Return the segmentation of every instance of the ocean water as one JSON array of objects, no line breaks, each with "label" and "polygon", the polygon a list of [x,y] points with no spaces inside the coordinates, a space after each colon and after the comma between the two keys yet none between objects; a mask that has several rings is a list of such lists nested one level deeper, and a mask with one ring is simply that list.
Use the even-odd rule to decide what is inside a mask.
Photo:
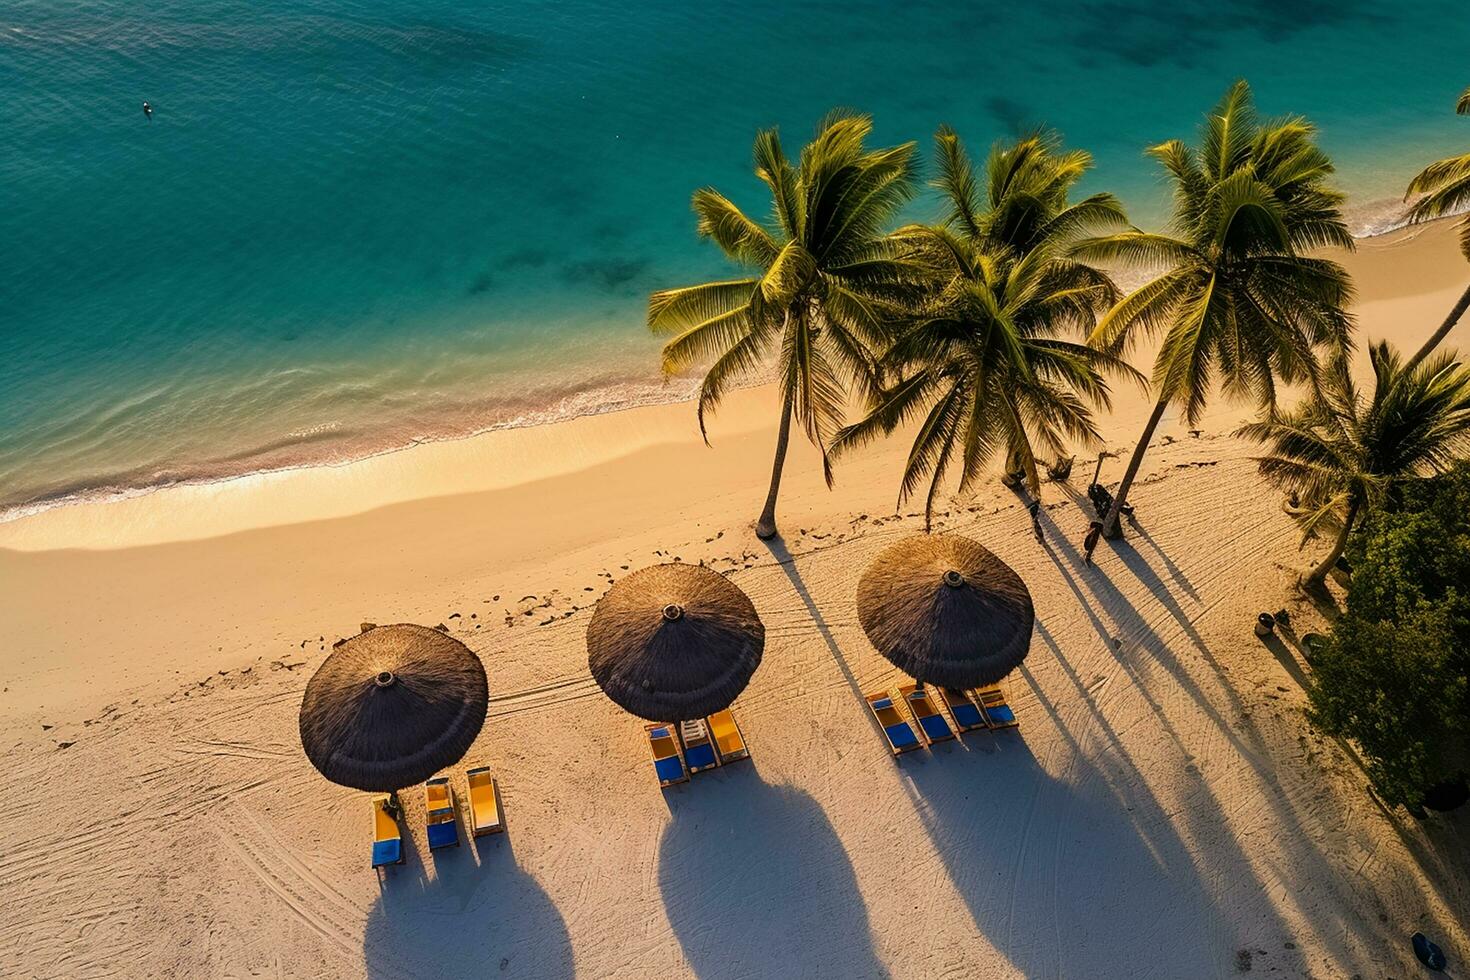
[{"label": "ocean water", "polygon": [[1045,123],[1097,156],[1087,188],[1119,192],[1140,224],[1158,223],[1167,197],[1142,148],[1165,137],[1193,135],[1201,115],[1236,76],[1250,78],[1265,113],[1303,112],[1319,124],[1365,231],[1392,217],[1391,201],[1423,162],[1470,146],[1470,123],[1452,115],[1453,98],[1470,82],[1470,16],[1453,0],[1397,7],[1360,0],[995,4],[768,1],[679,3],[203,0],[7,0],[0,16],[0,519],[82,497],[350,458],[426,440],[687,395],[689,380],[662,381],[643,317],[648,290],[728,274],[720,256],[694,236],[689,193],[710,183],[762,215],[767,207],[748,160],[755,129],[779,124],[793,154],[825,109],[845,104],[874,114],[878,141],[928,140],[938,123],[953,124],[979,156],[991,140]]}]

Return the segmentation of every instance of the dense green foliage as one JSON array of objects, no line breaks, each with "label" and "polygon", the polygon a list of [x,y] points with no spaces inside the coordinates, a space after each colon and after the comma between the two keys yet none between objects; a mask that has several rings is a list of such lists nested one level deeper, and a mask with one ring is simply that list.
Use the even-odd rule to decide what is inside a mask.
[{"label": "dense green foliage", "polygon": [[1327,732],[1352,738],[1363,750],[1375,788],[1389,803],[1419,804],[1426,789],[1438,783],[1470,776],[1470,465],[1463,464],[1447,475],[1402,486],[1391,508],[1376,512],[1352,541],[1348,552],[1354,568],[1345,615],[1335,624],[1328,642],[1314,661],[1314,683],[1310,693],[1312,720]]},{"label": "dense green foliage", "polygon": [[1092,164],[1089,154],[1063,150],[1051,134],[1037,134],[993,148],[986,164],[984,199],[971,163],[955,133],[942,128],[936,139],[940,175],[934,185],[943,193],[946,213],[940,226],[908,226],[893,236],[930,274],[927,288],[903,319],[904,329],[881,363],[894,382],[877,396],[866,419],[841,431],[833,452],[860,444],[922,417],[901,478],[900,504],[927,480],[926,522],[932,518],[935,497],[947,474],[957,469],[961,493],[981,478],[987,463],[1000,452],[1039,494],[1038,451],[1060,457],[1069,439],[1086,445],[1098,441],[1092,410],[1110,405],[1105,373],[1141,378],[1116,355],[1064,338],[1085,336],[1117,296],[1107,275],[1067,256],[1067,251],[1081,233],[1123,221],[1122,209],[1111,195],[1098,194],[1072,204],[1068,191]]}]

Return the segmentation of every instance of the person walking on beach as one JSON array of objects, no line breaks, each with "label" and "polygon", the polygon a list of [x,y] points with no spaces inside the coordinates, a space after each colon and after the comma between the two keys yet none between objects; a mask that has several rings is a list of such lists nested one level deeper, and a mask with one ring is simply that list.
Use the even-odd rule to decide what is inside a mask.
[{"label": "person walking on beach", "polygon": [[1043,530],[1039,518],[1040,500],[1034,500],[1029,504],[1028,509],[1031,518],[1034,535],[1039,543],[1044,544],[1045,540]]},{"label": "person walking on beach", "polygon": [[1084,540],[1084,563],[1090,566],[1092,562],[1092,554],[1102,533],[1103,525],[1102,521],[1094,520],[1089,523],[1089,529]]}]

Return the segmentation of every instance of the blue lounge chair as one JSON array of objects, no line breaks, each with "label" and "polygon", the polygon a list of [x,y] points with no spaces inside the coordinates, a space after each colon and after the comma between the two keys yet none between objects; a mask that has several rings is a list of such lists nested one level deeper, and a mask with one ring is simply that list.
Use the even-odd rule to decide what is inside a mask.
[{"label": "blue lounge chair", "polygon": [[898,711],[889,695],[885,693],[867,694],[866,699],[884,733],[891,750],[896,755],[921,747],[921,743],[909,724]]},{"label": "blue lounge chair", "polygon": [[999,685],[993,685],[973,692],[977,702],[981,707],[989,727],[993,729],[1016,727],[1019,723]]},{"label": "blue lounge chair", "polygon": [[958,730],[962,733],[987,727],[984,717],[980,709],[965,692],[953,689],[941,688],[941,696],[951,715]]},{"label": "blue lounge chair", "polygon": [[667,725],[649,724],[645,728],[653,756],[655,768],[661,787],[665,788],[676,783],[687,781],[689,777],[679,753],[671,727]]},{"label": "blue lounge chair", "polygon": [[679,726],[679,735],[683,748],[684,760],[690,774],[696,773],[717,767],[719,762],[706,725],[702,719],[682,721]]},{"label": "blue lounge chair", "polygon": [[900,688],[900,693],[914,715],[924,739],[931,744],[955,738],[955,734],[933,700],[928,693],[926,688],[915,685],[908,685]]},{"label": "blue lounge chair", "polygon": [[372,851],[372,865],[374,869],[386,866],[404,863],[401,829],[398,822],[388,809],[389,796],[381,795],[373,799],[374,831],[374,841]]},{"label": "blue lounge chair", "polygon": [[454,792],[447,777],[437,777],[425,783],[427,820],[426,831],[430,850],[448,846],[458,846],[460,842],[458,831],[457,810]]}]

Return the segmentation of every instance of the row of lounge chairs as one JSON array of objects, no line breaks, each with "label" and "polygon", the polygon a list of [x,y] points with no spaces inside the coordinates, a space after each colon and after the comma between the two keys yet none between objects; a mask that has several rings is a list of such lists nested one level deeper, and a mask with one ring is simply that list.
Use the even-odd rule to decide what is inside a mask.
[{"label": "row of lounge chairs", "polygon": [[[895,755],[954,738],[957,732],[1006,729],[1019,724],[999,685],[967,691],[937,688],[938,702],[928,689],[912,684],[899,687],[897,701],[886,690],[865,697]],[[659,786],[666,788],[689,780],[690,776],[750,757],[748,746],[730,708],[702,719],[645,726]],[[432,778],[425,784],[426,830],[430,851],[460,844],[458,796],[449,776]],[[503,832],[503,812],[496,782],[488,766],[466,769],[469,828],[473,837]],[[373,799],[374,838],[371,864],[375,868],[404,862],[402,830],[385,794]]]},{"label": "row of lounge chairs", "polygon": [[[955,738],[957,734],[983,729],[994,730],[1016,727],[1018,723],[999,685],[967,691],[939,688],[937,700],[928,688],[911,684],[900,687],[898,699],[893,698],[889,691],[882,691],[866,695],[866,699],[894,755]],[[945,710],[939,710],[941,701]]]},{"label": "row of lounge chairs", "polygon": [[[425,782],[426,834],[430,851],[459,844],[459,797],[449,776],[440,776]],[[465,780],[467,789],[469,831],[475,837],[504,831],[503,813],[498,786],[490,769],[482,766],[465,770]],[[372,854],[372,868],[405,863],[402,829],[389,804],[390,797],[386,793],[373,799],[374,840]]]},{"label": "row of lounge chairs", "polygon": [[652,724],[645,726],[660,787],[666,787],[687,781],[692,774],[710,770],[749,757],[749,751],[732,711],[728,708],[708,717],[678,723]]}]

